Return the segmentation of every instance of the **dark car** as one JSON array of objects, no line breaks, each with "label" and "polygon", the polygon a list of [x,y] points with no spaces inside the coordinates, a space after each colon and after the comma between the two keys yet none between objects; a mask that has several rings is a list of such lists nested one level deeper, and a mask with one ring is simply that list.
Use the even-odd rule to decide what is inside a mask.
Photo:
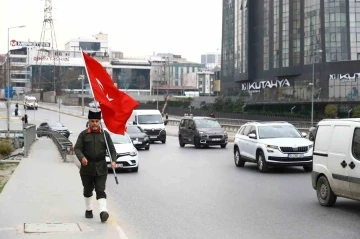
[{"label": "dark car", "polygon": [[127,125],[126,133],[129,135],[136,149],[144,148],[145,150],[149,150],[150,148],[150,142],[149,137],[145,132],[140,126],[132,125]]},{"label": "dark car", "polygon": [[221,145],[221,148],[225,148],[228,142],[228,136],[226,132],[215,118],[207,117],[198,117],[186,116],[181,119],[179,126],[179,144],[182,148],[187,144],[191,144],[195,146],[195,148],[200,148],[203,146]]},{"label": "dark car", "polygon": [[314,142],[316,137],[317,130],[317,126],[313,127],[312,126],[309,130],[309,140]]},{"label": "dark car", "polygon": [[58,122],[44,122],[40,124],[40,125],[37,129],[37,137],[46,136],[48,131],[54,131],[58,132],[63,135],[67,138],[69,138],[70,134],[70,132],[67,127]]}]

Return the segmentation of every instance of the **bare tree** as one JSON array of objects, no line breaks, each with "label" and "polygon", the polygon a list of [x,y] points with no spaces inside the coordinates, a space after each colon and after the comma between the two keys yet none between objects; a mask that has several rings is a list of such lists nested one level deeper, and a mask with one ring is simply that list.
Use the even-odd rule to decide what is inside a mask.
[{"label": "bare tree", "polygon": [[[170,65],[168,60],[168,65],[164,64],[163,76],[163,82],[162,82],[165,87],[164,86],[165,90],[164,99],[164,104],[161,113],[164,114],[169,101],[170,101],[171,97],[170,90],[170,78],[171,80],[170,73]],[[166,72],[168,72],[168,75],[166,75]]]}]

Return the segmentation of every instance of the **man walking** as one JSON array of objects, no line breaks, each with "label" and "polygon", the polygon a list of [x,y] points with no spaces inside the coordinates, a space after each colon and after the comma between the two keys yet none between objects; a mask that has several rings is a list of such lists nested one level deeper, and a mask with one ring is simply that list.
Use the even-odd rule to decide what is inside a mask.
[{"label": "man walking", "polygon": [[[81,132],[74,147],[75,154],[81,163],[80,174],[83,186],[83,194],[85,198],[86,211],[84,216],[87,218],[93,218],[92,207],[92,201],[93,191],[95,188],[96,198],[98,201],[101,221],[105,223],[109,217],[106,205],[106,196],[105,189],[108,170],[106,160],[105,158],[107,149],[103,130],[100,128],[101,112],[97,112],[89,111],[88,120],[89,125],[87,129]],[[116,151],[109,133],[105,131],[106,138],[109,148],[112,160],[111,167],[116,169]]]}]

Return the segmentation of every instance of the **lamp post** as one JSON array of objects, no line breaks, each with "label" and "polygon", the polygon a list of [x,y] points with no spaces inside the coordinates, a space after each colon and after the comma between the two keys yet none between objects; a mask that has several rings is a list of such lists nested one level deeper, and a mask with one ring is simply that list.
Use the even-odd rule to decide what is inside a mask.
[{"label": "lamp post", "polygon": [[85,77],[83,73],[83,68],[82,70],[82,75],[80,75],[78,79],[81,80],[82,96],[82,116],[84,116],[84,81]]},{"label": "lamp post", "polygon": [[[317,50],[313,52],[313,56],[312,73],[312,79],[311,88],[312,86],[311,93],[311,124],[313,127],[314,110],[314,84],[315,70],[314,72],[315,66],[315,57],[316,57],[318,53],[322,53],[322,52],[321,48],[320,50]],[[315,54],[316,52],[316,56]]]},{"label": "lamp post", "polygon": [[8,79],[7,80],[8,85],[7,88],[8,93],[7,96],[7,136],[11,135],[10,134],[10,102],[9,104],[10,98],[10,61],[10,51],[9,47],[10,41],[10,29],[18,28],[22,28],[26,26],[22,25],[21,26],[17,26],[11,27],[8,28],[8,35],[7,48],[7,52],[8,56],[7,59],[8,63],[7,75]]}]

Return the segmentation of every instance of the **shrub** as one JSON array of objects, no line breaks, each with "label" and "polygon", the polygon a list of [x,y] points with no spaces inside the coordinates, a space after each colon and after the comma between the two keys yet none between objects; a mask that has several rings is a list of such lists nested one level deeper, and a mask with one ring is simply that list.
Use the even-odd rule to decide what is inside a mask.
[{"label": "shrub", "polygon": [[0,141],[0,155],[5,156],[7,156],[11,154],[13,150],[13,147],[10,141],[8,140],[3,140],[5,139],[1,140]]},{"label": "shrub", "polygon": [[337,105],[332,104],[328,104],[327,106],[326,104],[325,111],[326,112],[324,112],[326,116],[326,117],[331,118],[332,118],[336,117],[338,113],[338,109]]}]

